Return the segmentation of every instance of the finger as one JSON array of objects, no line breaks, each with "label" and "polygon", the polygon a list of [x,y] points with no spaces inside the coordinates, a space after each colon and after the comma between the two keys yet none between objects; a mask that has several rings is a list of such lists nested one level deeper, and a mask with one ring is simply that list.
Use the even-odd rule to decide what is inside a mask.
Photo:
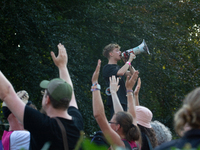
[{"label": "finger", "polygon": [[97,64],[95,72],[98,73],[99,73],[100,68],[101,64],[101,60],[99,58],[98,63],[99,64]]},{"label": "finger", "polygon": [[117,77],[117,86],[119,82],[119,77]]},{"label": "finger", "polygon": [[53,62],[56,58],[55,54],[52,50],[51,52],[51,56],[53,60]]}]

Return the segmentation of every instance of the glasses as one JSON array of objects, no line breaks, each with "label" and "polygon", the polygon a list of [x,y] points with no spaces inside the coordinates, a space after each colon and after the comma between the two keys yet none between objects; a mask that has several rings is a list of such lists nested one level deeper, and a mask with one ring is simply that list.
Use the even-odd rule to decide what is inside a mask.
[{"label": "glasses", "polygon": [[119,123],[109,121],[109,124],[117,124]]}]

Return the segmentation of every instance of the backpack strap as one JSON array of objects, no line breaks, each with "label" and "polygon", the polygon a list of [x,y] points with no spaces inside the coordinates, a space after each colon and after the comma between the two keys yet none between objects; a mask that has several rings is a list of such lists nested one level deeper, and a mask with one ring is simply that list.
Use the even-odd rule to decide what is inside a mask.
[{"label": "backpack strap", "polygon": [[59,119],[55,117],[54,119],[56,120],[61,130],[63,141],[64,146],[64,150],[68,150],[68,143],[66,131],[63,125]]},{"label": "backpack strap", "polygon": [[150,150],[154,150],[153,149],[152,145],[147,135],[145,134],[144,134],[148,142],[149,148]]},{"label": "backpack strap", "polygon": [[129,143],[127,143],[129,142],[125,140],[121,140],[124,142],[126,148],[128,148],[129,150],[133,150],[132,149]]}]

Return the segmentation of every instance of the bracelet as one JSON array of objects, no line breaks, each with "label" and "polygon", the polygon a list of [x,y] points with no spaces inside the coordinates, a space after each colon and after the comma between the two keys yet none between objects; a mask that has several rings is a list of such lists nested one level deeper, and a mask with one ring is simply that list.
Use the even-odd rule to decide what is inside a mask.
[{"label": "bracelet", "polygon": [[129,93],[131,94],[127,94],[126,96],[132,95],[133,97],[133,93]]},{"label": "bracelet", "polygon": [[133,90],[128,90],[125,92],[129,93],[127,92],[132,92],[133,94]]},{"label": "bracelet", "polygon": [[91,89],[91,92],[98,90],[101,90],[97,88],[93,88],[95,89]]},{"label": "bracelet", "polygon": [[129,64],[130,67],[131,63],[128,61],[125,63]]},{"label": "bracelet", "polygon": [[91,85],[94,86],[98,84],[97,82],[93,84]]},{"label": "bracelet", "polygon": [[102,89],[101,88],[101,86],[97,83],[93,83],[95,84],[92,84],[91,91],[93,92],[94,91]]}]

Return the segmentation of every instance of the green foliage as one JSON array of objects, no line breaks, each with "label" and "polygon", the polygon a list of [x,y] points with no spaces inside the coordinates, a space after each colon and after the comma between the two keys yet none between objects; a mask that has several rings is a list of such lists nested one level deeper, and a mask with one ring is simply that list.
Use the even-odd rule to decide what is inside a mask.
[{"label": "green foliage", "polygon": [[[0,69],[12,83],[16,91],[24,89],[28,92],[32,101],[40,108],[41,106],[41,98],[39,84],[43,79],[51,79],[58,76],[58,72],[51,59],[50,55],[50,51],[57,53],[57,49],[56,45],[60,42],[65,45],[69,58],[68,68],[74,84],[75,92],[77,101],[85,122],[85,129],[86,137],[99,129],[92,114],[92,107],[90,87],[91,87],[91,77],[96,66],[98,58],[102,60],[102,66],[107,63],[107,59],[102,56],[102,50],[104,46],[112,42],[118,43],[122,47],[121,51],[137,46],[145,39],[152,55],[139,54],[132,64],[140,73],[142,84],[140,95],[140,104],[145,106],[151,109],[156,119],[173,129],[173,115],[180,106],[185,95],[190,91],[199,85],[199,57],[200,45],[199,32],[200,4],[198,1],[160,0],[153,0],[149,1],[145,0],[125,0],[121,1],[117,0],[104,0],[100,1],[90,0],[59,0],[61,1],[33,0],[2,0],[0,4],[1,11],[0,16],[0,20],[1,24],[0,29],[1,33],[0,42],[1,49],[0,54]],[[106,99],[105,90],[105,84],[101,75],[99,81],[102,87],[102,96],[105,104]],[[105,112],[109,113],[107,107]],[[124,63],[120,62],[121,66]]]}]

